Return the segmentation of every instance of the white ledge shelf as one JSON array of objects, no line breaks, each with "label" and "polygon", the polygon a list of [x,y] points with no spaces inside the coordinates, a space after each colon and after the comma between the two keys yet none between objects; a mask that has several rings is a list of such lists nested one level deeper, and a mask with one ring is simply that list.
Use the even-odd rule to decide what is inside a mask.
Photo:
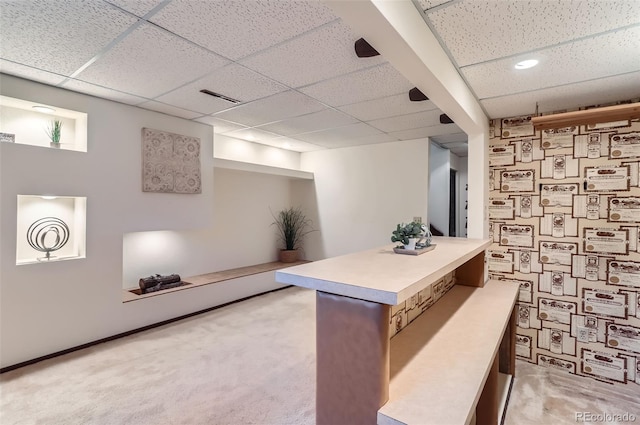
[{"label": "white ledge shelf", "polygon": [[306,180],[313,180],[314,177],[313,173],[309,172],[291,169],[269,166],[219,158],[214,158],[214,167],[218,168],[236,170],[281,176],[292,178]]}]

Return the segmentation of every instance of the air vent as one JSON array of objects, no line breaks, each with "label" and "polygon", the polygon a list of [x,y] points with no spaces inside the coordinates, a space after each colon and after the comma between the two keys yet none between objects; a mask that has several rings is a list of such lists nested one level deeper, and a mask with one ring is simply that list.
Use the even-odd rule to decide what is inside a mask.
[{"label": "air vent", "polygon": [[211,96],[216,97],[235,104],[241,103],[241,101],[229,97],[218,93],[216,93],[206,89],[201,89],[200,92]]}]

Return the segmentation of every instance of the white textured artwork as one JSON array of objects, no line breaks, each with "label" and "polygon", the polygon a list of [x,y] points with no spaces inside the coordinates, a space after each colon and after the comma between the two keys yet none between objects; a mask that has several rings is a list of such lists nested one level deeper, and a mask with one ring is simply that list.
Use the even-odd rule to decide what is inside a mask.
[{"label": "white textured artwork", "polygon": [[179,193],[190,194],[201,193],[200,146],[200,139],[143,127],[142,132],[142,191],[147,192]]}]

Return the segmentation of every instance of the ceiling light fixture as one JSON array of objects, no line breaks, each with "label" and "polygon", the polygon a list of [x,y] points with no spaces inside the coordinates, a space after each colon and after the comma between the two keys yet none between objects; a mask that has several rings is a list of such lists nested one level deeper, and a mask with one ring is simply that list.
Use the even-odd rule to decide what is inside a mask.
[{"label": "ceiling light fixture", "polygon": [[535,66],[539,63],[539,61],[535,59],[528,59],[530,60],[526,60],[519,62],[515,65],[515,69],[521,70],[531,68]]},{"label": "ceiling light fixture", "polygon": [[47,195],[45,195],[40,197],[43,199],[46,200],[53,200],[57,198],[57,196]]},{"label": "ceiling light fixture", "polygon": [[212,91],[205,89],[201,89],[200,92],[211,96],[216,97],[235,104],[241,103],[241,101],[229,97]]},{"label": "ceiling light fixture", "polygon": [[355,50],[357,56],[361,58],[366,57],[372,57],[380,55],[367,41],[361,38],[356,41],[354,46]]},{"label": "ceiling light fixture", "polygon": [[572,126],[585,125],[594,125],[594,124],[636,119],[640,119],[640,102],[637,103],[618,105],[599,108],[595,108],[556,114],[533,117],[532,122],[535,130],[541,130],[561,128]]},{"label": "ceiling light fixture", "polygon": [[55,109],[46,106],[38,105],[36,106],[32,106],[33,109],[39,112],[41,112],[51,114],[55,112]]},{"label": "ceiling light fixture", "polygon": [[414,102],[421,101],[429,100],[427,96],[422,93],[416,86],[409,91],[409,99]]}]

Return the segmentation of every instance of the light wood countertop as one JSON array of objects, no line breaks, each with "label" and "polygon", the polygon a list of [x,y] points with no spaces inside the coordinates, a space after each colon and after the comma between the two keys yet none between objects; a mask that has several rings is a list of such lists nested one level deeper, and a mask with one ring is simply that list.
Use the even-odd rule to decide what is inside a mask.
[{"label": "light wood countertop", "polygon": [[395,254],[392,248],[398,244],[390,244],[382,247],[305,264],[277,271],[276,280],[281,283],[290,284],[334,294],[391,305],[395,305],[433,284],[446,274],[454,270],[486,249],[492,242],[488,239],[484,240],[446,237],[434,237],[432,243],[437,245],[434,250],[418,256]]}]

